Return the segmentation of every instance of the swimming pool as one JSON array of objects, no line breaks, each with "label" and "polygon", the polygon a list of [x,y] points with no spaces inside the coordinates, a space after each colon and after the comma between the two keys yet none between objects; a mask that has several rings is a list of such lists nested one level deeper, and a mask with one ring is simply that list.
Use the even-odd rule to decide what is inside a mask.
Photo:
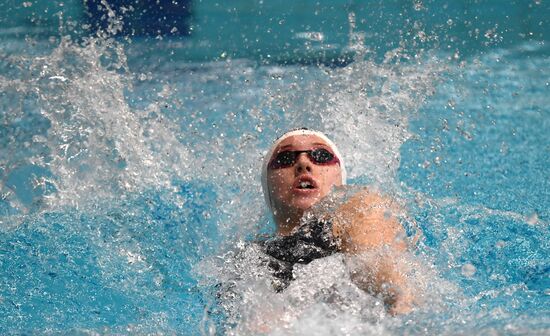
[{"label": "swimming pool", "polygon": [[[422,283],[433,293],[425,306],[411,315],[396,319],[340,310],[334,310],[313,297],[290,305],[301,312],[285,329],[273,330],[273,334],[343,334],[357,332],[380,334],[545,334],[550,330],[549,227],[549,94],[548,3],[539,1],[504,4],[495,1],[465,2],[425,1],[265,3],[237,2],[231,6],[206,1],[183,2],[191,6],[186,33],[134,36],[94,35],[78,1],[51,4],[29,1],[14,7],[3,1],[0,66],[1,103],[0,148],[0,282],[0,333],[5,334],[176,334],[247,333],[237,325],[224,330],[223,318],[202,274],[223,277],[208,263],[254,233],[273,230],[265,212],[259,179],[260,160],[272,139],[289,128],[304,125],[325,131],[335,139],[347,160],[352,184],[377,186],[402,202],[425,235],[415,252],[428,276]],[[308,271],[332,285],[339,272],[321,272],[334,266],[332,259]],[[115,35],[122,9],[110,4],[115,16],[106,26]],[[295,288],[306,292],[316,284],[306,279]],[[267,298],[251,295],[251,307]]]}]

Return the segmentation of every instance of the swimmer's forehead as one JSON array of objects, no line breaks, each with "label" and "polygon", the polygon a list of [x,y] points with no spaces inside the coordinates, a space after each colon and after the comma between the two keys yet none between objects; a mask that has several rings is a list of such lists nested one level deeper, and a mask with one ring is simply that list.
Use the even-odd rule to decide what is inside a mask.
[{"label": "swimmer's forehead", "polygon": [[295,149],[296,150],[304,150],[309,149],[313,147],[325,147],[330,148],[330,146],[321,138],[315,135],[294,135],[285,139],[279,143],[274,152],[279,152],[283,150]]}]

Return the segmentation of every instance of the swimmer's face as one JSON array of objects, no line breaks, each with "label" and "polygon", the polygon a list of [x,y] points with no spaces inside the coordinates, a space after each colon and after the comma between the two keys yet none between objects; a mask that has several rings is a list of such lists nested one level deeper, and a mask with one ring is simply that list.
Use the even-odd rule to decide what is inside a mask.
[{"label": "swimmer's face", "polygon": [[[303,211],[310,208],[329,193],[332,187],[341,185],[342,177],[342,171],[337,159],[323,164],[316,163],[307,153],[298,153],[293,164],[276,166],[270,165],[267,172],[268,188],[273,205],[273,210],[285,213],[289,211]],[[307,151],[317,149],[324,149],[334,154],[328,144],[320,138],[314,135],[296,135],[287,138],[280,143],[275,150],[273,155],[271,161],[279,154],[286,151]]]}]

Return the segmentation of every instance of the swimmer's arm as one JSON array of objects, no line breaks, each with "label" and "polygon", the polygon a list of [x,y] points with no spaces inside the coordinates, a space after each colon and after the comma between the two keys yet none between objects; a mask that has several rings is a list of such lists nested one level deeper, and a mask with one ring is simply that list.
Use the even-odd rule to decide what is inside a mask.
[{"label": "swimmer's arm", "polygon": [[403,270],[407,265],[399,261],[399,257],[395,258],[390,254],[384,254],[382,253],[377,256],[356,260],[356,267],[352,270],[351,275],[352,281],[360,288],[375,295],[380,295],[388,309],[389,313],[393,315],[407,313],[411,310],[415,300],[414,291],[408,282]]},{"label": "swimmer's arm", "polygon": [[353,273],[352,277],[357,285],[366,291],[382,295],[386,304],[390,307],[389,311],[393,314],[404,313],[410,311],[414,297],[405,275],[405,264],[401,260],[400,256],[407,249],[406,236],[403,228],[396,217],[400,210],[390,199],[383,197],[376,193],[365,191],[359,193],[351,198],[336,211],[334,218],[334,224],[333,228],[335,236],[341,239],[341,251],[351,254],[375,253],[376,257],[368,262],[357,271]]}]

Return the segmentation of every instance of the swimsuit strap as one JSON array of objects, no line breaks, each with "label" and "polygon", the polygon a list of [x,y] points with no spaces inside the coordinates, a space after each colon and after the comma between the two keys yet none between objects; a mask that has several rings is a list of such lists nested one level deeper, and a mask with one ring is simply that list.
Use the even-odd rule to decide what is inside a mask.
[{"label": "swimsuit strap", "polygon": [[337,251],[338,243],[332,234],[332,222],[324,220],[313,220],[299,227],[294,233],[289,236],[279,236],[266,240],[263,244],[265,253],[277,259],[292,263],[301,263],[306,264],[316,259],[328,256]]},{"label": "swimsuit strap", "polygon": [[332,231],[332,222],[327,220],[322,220],[314,219],[302,225],[293,233],[289,236],[277,236],[258,242],[266,254],[273,258],[267,264],[272,271],[273,276],[277,278],[278,282],[274,284],[278,292],[287,287],[293,277],[292,273],[294,264],[298,263],[307,264],[314,260],[332,255],[337,252],[340,245],[339,240],[334,238]]}]

